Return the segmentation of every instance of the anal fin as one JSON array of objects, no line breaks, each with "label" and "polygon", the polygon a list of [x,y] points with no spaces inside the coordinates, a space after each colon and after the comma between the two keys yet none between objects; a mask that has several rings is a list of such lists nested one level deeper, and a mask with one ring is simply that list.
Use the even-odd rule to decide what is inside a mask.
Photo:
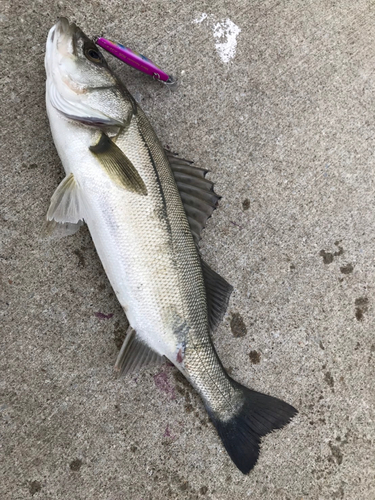
[{"label": "anal fin", "polygon": [[154,351],[140,339],[133,328],[129,326],[127,334],[115,364],[115,370],[119,377],[138,370],[145,366],[156,366],[164,362],[165,358]]}]

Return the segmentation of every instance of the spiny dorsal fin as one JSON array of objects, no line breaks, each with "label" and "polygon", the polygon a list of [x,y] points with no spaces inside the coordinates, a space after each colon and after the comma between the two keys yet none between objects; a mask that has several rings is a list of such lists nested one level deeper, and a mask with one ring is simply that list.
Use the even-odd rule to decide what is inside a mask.
[{"label": "spiny dorsal fin", "polygon": [[[168,159],[178,187],[195,243],[198,245],[201,235],[201,231],[205,227],[207,219],[209,218],[216,207],[221,197],[214,192],[213,183],[205,178],[208,170],[197,168],[193,166],[192,162],[178,157],[169,151],[165,150],[166,155]],[[226,311],[233,288],[227,281],[214,271],[201,259],[202,269],[206,291],[209,323],[211,330],[215,329],[222,319]]]},{"label": "spiny dorsal fin", "polygon": [[201,237],[201,232],[205,226],[207,219],[211,216],[221,197],[216,194],[213,189],[213,183],[204,177],[209,171],[192,166],[192,162],[179,158],[168,150],[164,150],[167,156],[186,212],[194,240],[197,245]]},{"label": "spiny dorsal fin", "polygon": [[119,185],[129,191],[143,195],[147,195],[147,188],[138,172],[131,161],[127,157],[124,153],[106,134],[102,133],[100,138],[97,144],[89,147],[90,151],[95,154],[108,175]]},{"label": "spiny dorsal fin", "polygon": [[207,301],[208,315],[209,325],[212,331],[215,329],[222,319],[227,309],[228,304],[233,288],[227,281],[214,271],[201,259],[202,270],[205,284]]},{"label": "spiny dorsal fin", "polygon": [[134,371],[136,371],[147,365],[152,366],[158,365],[164,362],[165,358],[154,351],[142,341],[139,338],[133,328],[129,327],[127,333],[127,334],[115,364],[115,370],[119,376],[125,375]]}]

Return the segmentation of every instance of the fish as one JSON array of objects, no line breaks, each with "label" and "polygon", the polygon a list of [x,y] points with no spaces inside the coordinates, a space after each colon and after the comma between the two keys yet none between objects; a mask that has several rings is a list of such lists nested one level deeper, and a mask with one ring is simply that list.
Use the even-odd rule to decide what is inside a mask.
[{"label": "fish", "polygon": [[211,337],[226,312],[232,288],[225,279],[207,265],[200,255],[199,246],[202,231],[221,198],[214,191],[212,182],[206,178],[207,171],[163,148],[145,114],[123,84],[116,78],[99,49],[76,24],[62,17],[50,30],[47,38],[45,60],[46,76],[46,107],[53,139],[66,175],[52,196],[46,219],[47,231],[73,235],[83,223],[87,225],[97,252],[112,287],[129,321],[129,329],[115,364],[118,375],[126,375],[146,366],[156,366],[168,360],[184,375],[201,397],[208,414],[230,457],[241,472],[247,475],[257,462],[263,436],[286,425],[298,411],[294,407],[281,400],[245,387],[228,375],[216,352]]}]

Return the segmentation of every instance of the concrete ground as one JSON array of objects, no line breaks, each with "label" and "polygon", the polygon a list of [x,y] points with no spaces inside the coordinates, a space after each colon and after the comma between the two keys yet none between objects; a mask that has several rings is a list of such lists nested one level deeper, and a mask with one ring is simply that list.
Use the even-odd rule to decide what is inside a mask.
[{"label": "concrete ground", "polygon": [[[225,500],[375,499],[374,405],[375,323],[375,159],[375,9],[373,1],[237,1],[80,1],[2,1],[0,10],[1,48],[1,296],[1,412],[0,499],[210,499]],[[236,379],[253,388],[282,398],[299,408],[299,415],[284,429],[265,438],[259,463],[247,478],[241,474],[227,456],[198,396],[171,366],[146,370],[127,379],[115,380],[112,369],[128,323],[107,280],[86,227],[65,240],[46,240],[40,232],[51,195],[64,174],[50,134],[44,103],[44,49],[47,32],[60,14],[76,21],[88,35],[103,34],[141,51],[179,78],[180,84],[175,92],[112,59],[108,59],[149,116],[161,140],[173,150],[207,168],[223,200],[207,226],[201,246],[203,257],[235,287],[227,314],[213,338],[223,363]]]}]

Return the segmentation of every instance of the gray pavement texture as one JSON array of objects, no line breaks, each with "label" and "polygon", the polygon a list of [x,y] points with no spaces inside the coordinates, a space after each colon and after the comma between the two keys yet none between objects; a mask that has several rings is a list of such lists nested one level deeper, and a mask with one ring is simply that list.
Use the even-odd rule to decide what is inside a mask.
[{"label": "gray pavement texture", "polygon": [[[0,1],[1,59],[1,365],[0,499],[6,499],[242,499],[375,499],[374,405],[375,231],[375,133],[374,102],[375,80],[375,7],[373,1],[247,1],[227,2],[64,0],[55,3],[44,1]],[[76,21],[89,36],[101,33],[143,52],[179,78],[180,85],[174,92],[113,59],[107,58],[149,116],[161,140],[173,150],[207,168],[223,198],[205,230],[201,246],[204,258],[235,287],[227,313],[213,340],[225,367],[243,384],[284,399],[299,409],[299,414],[288,427],[265,438],[259,462],[248,477],[242,475],[227,456],[198,396],[170,365],[146,370],[127,379],[115,379],[112,368],[128,324],[107,280],[86,227],[67,239],[44,239],[40,232],[52,193],[64,175],[51,138],[44,103],[44,49],[47,32],[60,14]],[[235,56],[225,63],[215,45],[222,40],[214,37],[214,25],[228,19],[240,28]]]}]

